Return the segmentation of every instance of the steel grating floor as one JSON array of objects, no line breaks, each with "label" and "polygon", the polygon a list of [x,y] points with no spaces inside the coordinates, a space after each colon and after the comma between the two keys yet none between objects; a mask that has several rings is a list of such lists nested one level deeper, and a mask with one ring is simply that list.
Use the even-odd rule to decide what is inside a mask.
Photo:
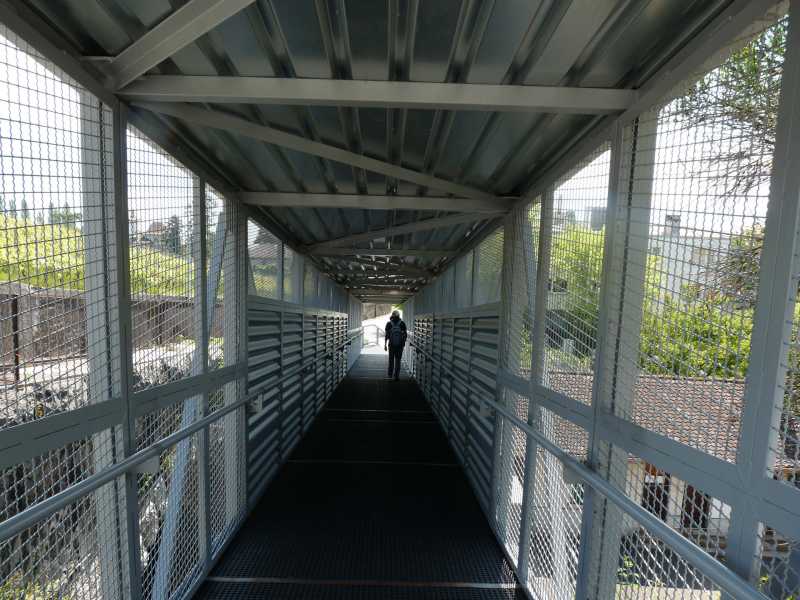
[{"label": "steel grating floor", "polygon": [[437,598],[459,600],[524,598],[449,445],[415,382],[406,378],[397,383],[384,380],[385,356],[362,356],[268,489],[195,597],[204,600],[273,598],[365,599]]}]

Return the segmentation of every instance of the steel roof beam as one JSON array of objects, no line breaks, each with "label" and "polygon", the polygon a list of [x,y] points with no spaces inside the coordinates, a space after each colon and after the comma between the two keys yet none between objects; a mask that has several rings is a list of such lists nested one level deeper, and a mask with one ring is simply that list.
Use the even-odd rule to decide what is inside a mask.
[{"label": "steel roof beam", "polygon": [[351,208],[377,210],[423,210],[465,212],[478,213],[482,212],[493,213],[504,210],[509,210],[517,198],[497,197],[490,200],[481,200],[470,198],[405,196],[342,194],[263,192],[249,191],[238,194],[243,203],[255,206],[276,207]]},{"label": "steel roof beam", "polygon": [[422,249],[416,248],[410,249],[350,248],[312,248],[305,251],[309,254],[315,256],[339,257],[356,256],[374,256],[379,257],[383,256],[390,257],[396,256],[403,257],[438,258],[443,258],[454,257],[458,255],[458,251],[452,250]]},{"label": "steel roof beam", "polygon": [[379,160],[331,145],[311,140],[299,135],[289,133],[222,112],[181,104],[134,102],[133,105],[158,113],[168,115],[203,126],[220,129],[294,150],[403,180],[458,196],[482,200],[496,200],[493,194]]},{"label": "steel roof beam", "polygon": [[256,0],[190,0],[114,58],[109,65],[109,73],[115,89],[122,88],[134,80],[220,24],[251,4]]},{"label": "steel roof beam", "polygon": [[370,107],[518,112],[535,112],[581,114],[606,114],[624,111],[637,99],[635,90],[549,86],[501,85],[450,83],[259,77],[239,77],[154,75],[141,78],[118,92],[124,97],[144,101],[329,106]]},{"label": "steel roof beam", "polygon": [[729,46],[755,32],[772,20],[773,12],[779,4],[774,0],[734,0],[709,23],[692,37],[669,58],[662,62],[662,66],[640,86],[636,101],[618,117],[602,117],[597,124],[587,130],[582,130],[572,143],[562,145],[562,150],[540,169],[534,171],[529,181],[523,188],[523,196],[520,205],[533,199],[565,174],[576,167],[585,156],[610,139],[616,126],[629,124],[644,112],[674,97],[672,94],[679,84],[711,69],[721,63],[728,54]]},{"label": "steel roof beam", "polygon": [[398,265],[375,263],[373,264],[381,269],[372,269],[364,265],[365,270],[342,270],[337,273],[350,279],[380,276],[417,277],[429,277],[433,275],[432,271],[408,265]]},{"label": "steel roof beam", "polygon": [[411,233],[443,228],[461,224],[479,221],[489,218],[488,214],[470,214],[466,215],[458,215],[439,218],[432,218],[397,226],[388,227],[342,237],[310,245],[307,250],[312,253],[316,250],[361,242]]}]

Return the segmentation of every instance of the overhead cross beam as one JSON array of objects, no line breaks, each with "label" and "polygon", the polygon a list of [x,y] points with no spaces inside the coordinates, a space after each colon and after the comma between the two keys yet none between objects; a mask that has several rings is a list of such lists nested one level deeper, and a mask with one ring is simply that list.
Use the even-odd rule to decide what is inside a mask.
[{"label": "overhead cross beam", "polygon": [[581,114],[609,114],[625,110],[636,100],[637,94],[634,90],[546,86],[497,85],[450,83],[321,79],[155,75],[141,78],[120,91],[120,95],[129,99],[149,101],[217,103],[344,106],[353,107],[383,107],[417,109],[535,112]]},{"label": "overhead cross beam", "polygon": [[493,213],[504,210],[509,210],[517,198],[498,197],[487,200],[468,198],[416,196],[401,196],[379,195],[264,192],[240,192],[239,196],[242,202],[249,205],[266,207],[349,208],[379,210],[421,210],[467,212],[477,213],[482,212]]},{"label": "overhead cross beam", "polygon": [[436,249],[379,249],[369,248],[365,249],[359,248],[326,248],[315,248],[307,250],[308,254],[315,256],[340,257],[357,256],[398,257],[441,258],[448,258],[457,256],[458,252],[454,250]]},{"label": "overhead cross beam", "polygon": [[331,145],[286,132],[219,111],[208,110],[189,105],[141,102],[133,102],[134,105],[154,112],[168,115],[203,126],[220,129],[287,148],[399,179],[458,196],[482,200],[492,200],[496,198],[493,194],[471,187],[459,184],[397,165],[365,156]]},{"label": "overhead cross beam", "polygon": [[346,244],[350,244],[411,233],[448,227],[461,224],[480,221],[488,218],[492,215],[482,214],[470,214],[466,215],[457,215],[439,218],[433,218],[397,226],[388,227],[342,237],[310,245],[307,249],[312,255],[316,251]]},{"label": "overhead cross beam", "polygon": [[348,278],[362,278],[380,276],[419,277],[431,277],[434,272],[424,269],[408,265],[399,265],[374,263],[374,266],[380,268],[375,269],[364,266],[365,270],[342,270],[337,273]]},{"label": "overhead cross beam", "polygon": [[122,88],[134,80],[223,22],[251,4],[256,0],[191,0],[128,47],[110,62],[109,73],[115,89]]}]

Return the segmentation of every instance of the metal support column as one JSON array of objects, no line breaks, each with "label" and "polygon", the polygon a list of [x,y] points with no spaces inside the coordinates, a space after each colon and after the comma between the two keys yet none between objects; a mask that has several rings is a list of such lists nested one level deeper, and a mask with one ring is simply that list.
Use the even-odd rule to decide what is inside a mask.
[{"label": "metal support column", "polygon": [[[528,301],[531,318],[530,344],[531,348],[530,379],[531,384],[529,397],[528,422],[532,427],[541,428],[541,408],[536,399],[536,391],[533,384],[543,384],[546,350],[546,320],[552,238],[553,189],[549,187],[542,196],[539,220],[539,244],[534,255],[532,234],[526,235],[523,241],[523,252],[528,282]],[[527,586],[529,569],[530,540],[532,531],[534,513],[536,473],[537,472],[538,444],[528,435],[526,445],[525,471],[524,475],[518,572],[521,582]],[[530,215],[526,213],[523,218],[526,231],[532,231],[533,226],[530,221]]]},{"label": "metal support column", "polygon": [[[193,210],[192,253],[194,272],[195,359],[192,365],[192,375],[200,375],[207,372],[209,359],[208,355],[210,323],[209,307],[213,310],[216,290],[208,290],[207,255],[207,222],[205,181],[195,178]],[[200,557],[204,573],[209,572],[211,564],[210,506],[209,435],[211,430],[207,427],[197,433],[198,503],[197,522]],[[208,416],[209,390],[205,389],[198,399],[200,403],[198,418]]]},{"label": "metal support column", "polygon": [[[644,298],[656,145],[657,118],[649,118],[641,122],[637,120],[628,129],[617,128],[613,136],[602,282],[598,324],[598,351],[595,362],[592,399],[594,428],[590,433],[589,462],[602,476],[624,491],[627,477],[627,452],[602,440],[596,428],[603,412],[627,417],[631,416],[637,376],[639,344]],[[605,598],[614,596],[622,530],[622,515],[619,509],[590,491],[585,497],[582,524],[582,550],[579,580],[581,593],[586,597]]]},{"label": "metal support column", "polygon": [[[113,165],[106,164],[107,139],[113,136],[113,124],[105,122],[105,107],[91,93],[81,92],[81,132],[82,198],[82,215],[84,243],[86,328],[88,368],[88,397],[93,404],[120,397],[119,385],[115,378],[114,359],[118,364],[120,348],[112,314],[117,312],[115,283],[112,279],[117,275],[110,263],[113,258],[114,247],[109,239],[115,196],[106,192]],[[118,501],[122,491],[105,485],[94,493],[100,574],[100,586],[105,597],[115,598],[130,585],[125,583],[120,568],[127,568],[118,561],[118,549],[124,546],[125,527],[119,524]],[[111,465],[124,451],[118,434],[110,429],[92,435],[93,467],[96,473]]]},{"label": "metal support column", "polygon": [[[759,277],[758,297],[755,312],[741,426],[740,440],[737,452],[737,468],[743,487],[757,490],[771,477],[780,444],[778,437],[784,402],[785,386],[797,291],[797,274],[800,270],[798,254],[798,224],[800,220],[800,141],[797,131],[800,126],[800,0],[792,0],[789,13],[789,29],[783,72],[770,191]],[[761,541],[764,526],[751,502],[744,501],[733,504],[725,559],[729,567],[745,579],[755,583],[759,576]]]},{"label": "metal support column", "polygon": [[[115,327],[117,347],[114,351],[113,364],[119,374],[118,389],[123,409],[124,420],[122,424],[123,456],[129,458],[136,450],[135,418],[130,400],[133,381],[133,352],[130,283],[128,202],[127,191],[127,108],[120,102],[114,111],[112,132],[114,185],[114,244],[108,247],[115,249],[114,266],[116,274],[115,290],[117,305]],[[142,583],[137,474],[128,470],[124,478],[124,502],[120,507],[125,519],[126,543],[123,552],[123,569],[127,565],[127,573],[123,580],[123,588],[130,600],[140,600],[142,593]]]}]

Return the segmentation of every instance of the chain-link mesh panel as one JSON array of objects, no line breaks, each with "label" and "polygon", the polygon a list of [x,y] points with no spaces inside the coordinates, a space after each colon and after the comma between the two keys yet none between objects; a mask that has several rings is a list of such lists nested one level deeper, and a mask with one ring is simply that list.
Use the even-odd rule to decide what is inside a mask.
[{"label": "chain-link mesh panel", "polygon": [[119,583],[125,549],[119,548],[115,538],[119,514],[116,504],[105,500],[116,497],[115,482],[109,482],[91,494],[83,497],[16,535],[0,543],[0,598],[11,600],[67,599],[112,600],[123,597]]},{"label": "chain-link mesh panel", "polygon": [[248,288],[249,293],[272,299],[280,299],[282,291],[282,266],[281,262],[282,244],[272,233],[252,221],[248,221],[248,259],[250,272]]},{"label": "chain-link mesh panel", "polygon": [[[195,434],[162,452],[158,457],[146,463],[137,476],[143,599],[164,598],[183,591],[200,575],[202,567],[202,551],[205,541],[200,539],[198,525],[200,500],[199,495],[198,440]],[[137,440],[140,447],[147,446],[171,433],[180,426],[182,409],[179,404],[150,413],[137,420]]]},{"label": "chain-link mesh panel", "polygon": [[[702,490],[651,464],[630,453],[626,460],[612,461],[609,479],[620,486],[624,485],[624,492],[635,502],[716,558],[724,560],[731,515],[731,507],[722,501],[707,494]],[[636,525],[627,516],[623,534]]]},{"label": "chain-link mesh panel", "polygon": [[760,568],[758,572],[757,580],[753,582],[761,593],[772,600],[795,600],[800,597],[800,565],[798,561],[800,556],[800,542],[784,535],[769,526],[762,526],[760,536]]},{"label": "chain-link mesh panel", "polygon": [[503,263],[503,230],[499,229],[494,232],[474,250],[474,261],[478,264],[474,267],[473,296],[473,305],[479,305],[500,301],[501,278]]},{"label": "chain-link mesh panel", "polygon": [[623,600],[655,597],[666,600],[683,600],[688,597],[694,600],[717,600],[722,598],[720,586],[698,568],[694,567],[665,544],[640,527],[634,527],[624,537],[620,545],[618,568],[616,576],[616,598]]},{"label": "chain-link mesh panel", "polygon": [[133,327],[134,367],[137,377],[136,385],[140,389],[162,384],[190,375],[195,346],[194,340],[199,331],[195,317],[195,279],[199,274],[193,254],[195,226],[199,218],[197,196],[199,182],[195,176],[133,127],[128,127],[127,140],[131,306]]},{"label": "chain-link mesh panel", "polygon": [[111,114],[100,102],[4,26],[0,25],[0,138],[0,356],[0,429],[107,399],[108,390],[119,383],[118,372],[112,368],[107,349],[115,321],[112,268],[114,245],[110,236],[113,180],[110,176]]},{"label": "chain-link mesh panel", "polygon": [[[242,468],[244,461],[244,449],[241,443],[242,409],[238,409],[208,425],[208,468],[209,504],[207,508],[209,525],[208,533],[213,553],[218,552],[226,538],[244,515],[246,495],[242,473]],[[235,399],[236,382],[232,382],[209,393],[208,408],[209,414],[217,411]]]},{"label": "chain-link mesh panel", "polygon": [[539,451],[536,458],[531,510],[531,533],[529,551],[529,566],[527,586],[532,590],[536,597],[550,599],[571,597],[575,592],[577,578],[581,520],[584,490],[582,484],[567,481],[568,473],[560,462],[548,453]]},{"label": "chain-link mesh panel", "polygon": [[[504,544],[509,555],[514,559],[518,556],[519,550],[525,470],[527,435],[507,418],[500,417],[498,427],[501,427],[499,438],[500,446],[500,458],[495,481],[495,499],[496,513],[495,518]],[[529,399],[507,390],[504,393],[504,403],[520,420],[527,421]]]},{"label": "chain-link mesh panel", "polygon": [[[610,151],[604,146],[580,163],[573,174],[557,182],[553,193],[551,222],[547,224],[551,241],[546,307],[546,338],[544,374],[544,385],[584,403],[590,403],[593,374],[593,362],[597,341],[597,325],[605,232],[604,227],[609,185]],[[580,385],[586,379],[587,385]]]}]

